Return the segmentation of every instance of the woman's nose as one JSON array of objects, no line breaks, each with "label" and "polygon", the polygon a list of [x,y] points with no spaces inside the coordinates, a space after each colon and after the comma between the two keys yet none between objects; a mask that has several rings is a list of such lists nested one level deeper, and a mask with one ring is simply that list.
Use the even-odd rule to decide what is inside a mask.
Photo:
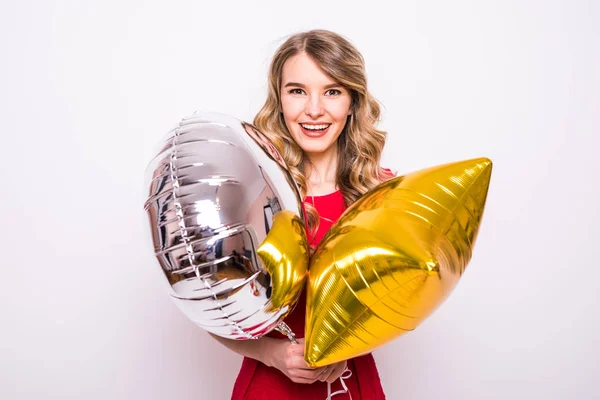
[{"label": "woman's nose", "polygon": [[305,113],[311,117],[314,118],[322,115],[324,112],[323,106],[321,102],[320,96],[311,96],[307,101],[305,107]]}]

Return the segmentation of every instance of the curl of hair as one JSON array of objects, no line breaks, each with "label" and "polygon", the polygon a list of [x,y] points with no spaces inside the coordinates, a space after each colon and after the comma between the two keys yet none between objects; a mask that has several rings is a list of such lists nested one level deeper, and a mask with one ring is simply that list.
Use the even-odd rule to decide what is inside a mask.
[{"label": "curl of hair", "polygon": [[[387,133],[376,128],[380,118],[380,105],[368,91],[364,60],[361,54],[348,40],[337,34],[326,30],[313,30],[291,35],[276,51],[270,65],[268,80],[268,91],[266,101],[252,123],[269,138],[277,148],[286,162],[303,198],[307,196],[308,189],[305,172],[310,163],[300,147],[294,140],[287,128],[282,113],[280,92],[283,66],[290,57],[303,52],[316,62],[326,74],[349,91],[351,95],[351,113],[338,140],[338,159],[336,177],[336,183],[343,195],[347,207],[353,203],[369,190],[380,183],[393,177],[391,171],[380,168],[380,160]],[[305,202],[309,229],[314,234],[319,227],[319,215],[313,206]]]}]

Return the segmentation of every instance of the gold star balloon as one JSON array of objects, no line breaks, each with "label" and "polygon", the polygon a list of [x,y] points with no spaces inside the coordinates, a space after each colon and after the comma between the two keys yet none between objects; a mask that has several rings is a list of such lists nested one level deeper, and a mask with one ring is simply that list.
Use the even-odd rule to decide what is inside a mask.
[{"label": "gold star balloon", "polygon": [[273,225],[262,244],[258,247],[257,252],[270,276],[272,289],[270,300],[263,308],[268,312],[284,308],[295,304],[304,286],[307,271],[308,259],[308,244],[306,236],[304,223],[299,217],[289,210],[282,210],[273,217]]},{"label": "gold star balloon", "polygon": [[491,175],[492,163],[487,157],[438,166],[411,173],[385,182],[370,191],[345,211],[337,223],[332,227],[319,246],[309,268],[305,341],[305,360],[313,367],[323,366],[367,353],[403,334],[414,329],[438,307],[453,290],[470,260],[483,213]]}]

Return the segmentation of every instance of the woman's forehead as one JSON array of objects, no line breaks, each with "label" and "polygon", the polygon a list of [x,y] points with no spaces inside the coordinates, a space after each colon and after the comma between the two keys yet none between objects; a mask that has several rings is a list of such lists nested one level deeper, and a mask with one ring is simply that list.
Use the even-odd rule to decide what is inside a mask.
[{"label": "woman's forehead", "polygon": [[322,70],[320,66],[311,58],[303,53],[301,53],[289,58],[284,64],[282,71],[282,88],[287,86],[306,87],[320,87],[324,88],[328,86],[338,86],[339,84]]}]

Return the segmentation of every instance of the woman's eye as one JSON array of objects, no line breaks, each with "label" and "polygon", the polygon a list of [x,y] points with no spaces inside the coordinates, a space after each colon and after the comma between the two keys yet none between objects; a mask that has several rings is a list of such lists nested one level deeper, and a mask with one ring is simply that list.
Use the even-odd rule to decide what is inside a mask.
[{"label": "woman's eye", "polygon": [[340,90],[336,89],[331,89],[326,92],[326,94],[329,96],[333,96],[340,95],[342,92]]},{"label": "woman's eye", "polygon": [[305,92],[301,89],[295,88],[296,89],[292,89],[288,92],[291,94],[302,94]]}]

